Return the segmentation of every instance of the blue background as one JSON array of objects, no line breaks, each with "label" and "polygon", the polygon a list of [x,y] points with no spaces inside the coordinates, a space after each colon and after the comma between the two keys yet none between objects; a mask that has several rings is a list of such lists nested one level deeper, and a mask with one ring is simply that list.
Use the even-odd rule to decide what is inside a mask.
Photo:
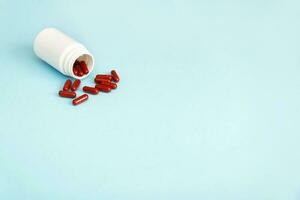
[{"label": "blue background", "polygon": [[[221,199],[240,200],[289,200],[300,199],[300,105],[300,23],[299,0],[253,0],[249,1],[227,0],[177,0],[82,1],[38,0],[18,1],[0,0],[0,58],[1,62],[0,97],[0,200],[88,200],[111,199],[130,200],[195,199],[217,200]],[[58,97],[57,93],[67,78],[37,58],[32,51],[32,43],[35,35],[45,27],[56,27],[85,45],[95,55],[96,65],[93,74],[83,81],[83,85],[91,85],[93,76],[98,73],[107,73],[114,67],[119,72],[121,80],[118,89],[110,93],[91,96],[87,102],[76,107],[71,105],[71,100]]]}]

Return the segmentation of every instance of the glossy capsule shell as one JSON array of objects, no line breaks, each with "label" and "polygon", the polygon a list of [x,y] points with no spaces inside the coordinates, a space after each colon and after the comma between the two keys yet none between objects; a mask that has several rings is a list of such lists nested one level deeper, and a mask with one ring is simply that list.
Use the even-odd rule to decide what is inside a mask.
[{"label": "glossy capsule shell", "polygon": [[77,65],[74,64],[73,69],[73,73],[77,76],[78,76],[79,70],[77,66]]},{"label": "glossy capsule shell", "polygon": [[112,77],[111,79],[108,77],[104,77],[104,78],[100,76],[97,77],[97,75],[94,80],[96,83],[100,83],[104,81],[107,81],[105,82],[110,81],[108,82],[112,81]]},{"label": "glossy capsule shell", "polygon": [[65,91],[68,91],[70,88],[72,84],[72,82],[69,78],[68,81],[67,79],[63,87],[64,92]]},{"label": "glossy capsule shell", "polygon": [[109,86],[100,84],[98,84],[94,87],[101,91],[106,92],[110,92],[111,90],[111,88]]},{"label": "glossy capsule shell", "polygon": [[106,80],[107,81],[102,81],[98,84],[103,85],[109,86],[111,89],[116,89],[117,88],[117,84],[114,83]]},{"label": "glossy capsule shell", "polygon": [[76,91],[78,88],[81,82],[79,79],[76,79],[71,87],[72,92],[73,91]]},{"label": "glossy capsule shell", "polygon": [[59,90],[59,96],[69,98],[75,98],[76,97],[76,93],[71,91],[65,91],[61,90],[60,92]]},{"label": "glossy capsule shell", "polygon": [[75,105],[75,106],[84,102],[88,100],[88,95],[86,94],[84,94],[78,97],[72,101],[73,105]]},{"label": "glossy capsule shell", "polygon": [[98,94],[99,92],[99,90],[98,89],[94,87],[84,86],[83,89],[84,92],[92,94]]},{"label": "glossy capsule shell", "polygon": [[100,74],[96,75],[96,79],[101,79],[112,80],[112,76],[111,75],[107,75]]},{"label": "glossy capsule shell", "polygon": [[81,68],[79,64],[74,64],[73,69],[73,71],[75,75],[80,77],[84,75],[83,70],[82,72]]},{"label": "glossy capsule shell", "polygon": [[95,83],[100,83],[110,81],[108,82],[112,81],[108,79],[104,79],[102,78],[96,77],[94,80]]},{"label": "glossy capsule shell", "polygon": [[81,61],[80,64],[81,70],[83,73],[84,74],[88,74],[89,72],[89,70],[85,62],[83,61]]},{"label": "glossy capsule shell", "polygon": [[78,67],[78,76],[81,77],[84,75],[84,74],[80,67]]},{"label": "glossy capsule shell", "polygon": [[119,80],[120,80],[118,75],[116,71],[114,70],[111,71],[112,78],[114,82],[119,82]]}]

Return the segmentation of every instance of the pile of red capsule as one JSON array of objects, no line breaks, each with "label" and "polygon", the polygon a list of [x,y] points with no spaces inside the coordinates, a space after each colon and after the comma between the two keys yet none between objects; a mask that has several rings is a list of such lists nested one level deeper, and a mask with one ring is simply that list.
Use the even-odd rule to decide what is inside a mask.
[{"label": "pile of red capsule", "polygon": [[81,77],[84,75],[88,74],[89,72],[89,70],[85,62],[83,61],[77,61],[77,59],[73,65],[73,72],[76,76]]},{"label": "pile of red capsule", "polygon": [[[101,91],[102,92],[109,92],[113,89],[117,89],[117,84],[115,84],[119,82],[119,77],[116,71],[112,70],[110,75],[98,74],[96,76],[94,80],[95,82],[95,86],[85,86],[81,89],[86,93],[93,94],[93,95],[97,94]],[[72,103],[76,106],[88,100],[89,97],[88,94],[84,94],[76,98],[76,92],[75,92],[79,87],[81,83],[80,79],[76,79],[72,85],[72,80],[68,79],[65,83],[62,90],[59,91],[59,96],[73,99]],[[80,63],[83,62],[86,67],[86,65],[82,60],[78,65],[74,64],[73,71],[75,75],[79,76],[78,73],[82,76],[85,74],[89,73],[88,69],[84,72],[83,68],[81,68],[82,64]],[[76,73],[75,74],[74,70],[75,66],[79,66],[77,72],[75,69]]]}]

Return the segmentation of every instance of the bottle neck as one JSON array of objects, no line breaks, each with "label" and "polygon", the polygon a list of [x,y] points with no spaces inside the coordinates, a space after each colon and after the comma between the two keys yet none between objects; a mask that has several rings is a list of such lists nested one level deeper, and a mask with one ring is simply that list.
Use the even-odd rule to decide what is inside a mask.
[{"label": "bottle neck", "polygon": [[73,72],[73,66],[76,60],[83,56],[84,55],[88,55],[90,66],[89,65],[90,71],[93,69],[93,58],[86,48],[81,45],[77,43],[78,44],[74,44],[66,49],[64,53],[61,57],[61,59],[60,66],[62,71],[65,75],[73,77],[78,79],[86,77],[88,74],[82,77],[77,77]]}]

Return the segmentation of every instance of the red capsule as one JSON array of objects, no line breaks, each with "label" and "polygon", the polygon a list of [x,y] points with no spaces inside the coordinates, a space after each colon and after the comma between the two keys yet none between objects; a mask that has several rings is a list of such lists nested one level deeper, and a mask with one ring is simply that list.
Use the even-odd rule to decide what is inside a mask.
[{"label": "red capsule", "polygon": [[119,80],[120,80],[118,75],[116,71],[114,70],[111,71],[112,78],[114,82],[119,82]]},{"label": "red capsule", "polygon": [[68,91],[70,88],[72,84],[72,82],[69,78],[68,81],[67,79],[63,87],[64,92],[65,91]]},{"label": "red capsule", "polygon": [[73,91],[76,91],[78,88],[81,82],[79,79],[76,79],[71,87],[72,92]]},{"label": "red capsule", "polygon": [[78,69],[78,76],[81,77],[84,75],[83,71],[81,69],[79,65],[76,66],[79,66]]},{"label": "red capsule", "polygon": [[97,76],[96,74],[96,79],[101,79],[112,80],[112,76],[110,75],[106,75],[98,74]]},{"label": "red capsule", "polygon": [[101,78],[102,77],[97,77],[93,80],[97,83],[100,83],[109,81],[109,82],[112,80]]},{"label": "red capsule", "polygon": [[89,72],[89,70],[85,62],[83,61],[81,61],[80,64],[81,70],[84,74],[88,74]]},{"label": "red capsule", "polygon": [[96,83],[101,83],[103,81],[109,81],[106,79],[101,79],[97,78],[99,79],[95,78],[94,81]]},{"label": "red capsule", "polygon": [[60,92],[59,90],[59,96],[69,98],[75,98],[76,97],[76,93],[71,91],[65,91],[61,90]]},{"label": "red capsule", "polygon": [[111,87],[110,87],[106,85],[98,84],[94,87],[101,91],[106,92],[110,92],[111,91]]},{"label": "red capsule", "polygon": [[104,85],[108,86],[112,89],[116,89],[117,88],[117,84],[114,83],[107,80],[106,81],[102,80],[104,81],[98,82],[100,85]]},{"label": "red capsule", "polygon": [[73,65],[73,71],[74,75],[78,76],[79,70],[77,66],[78,65]]},{"label": "red capsule", "polygon": [[92,94],[98,94],[99,92],[99,90],[98,89],[94,87],[84,86],[83,89],[84,92]]},{"label": "red capsule", "polygon": [[83,70],[82,72],[81,68],[79,64],[77,64],[73,66],[73,71],[75,75],[80,77],[84,75]]},{"label": "red capsule", "polygon": [[73,105],[75,106],[84,102],[88,100],[88,95],[86,94],[84,94],[78,97],[72,101]]}]

